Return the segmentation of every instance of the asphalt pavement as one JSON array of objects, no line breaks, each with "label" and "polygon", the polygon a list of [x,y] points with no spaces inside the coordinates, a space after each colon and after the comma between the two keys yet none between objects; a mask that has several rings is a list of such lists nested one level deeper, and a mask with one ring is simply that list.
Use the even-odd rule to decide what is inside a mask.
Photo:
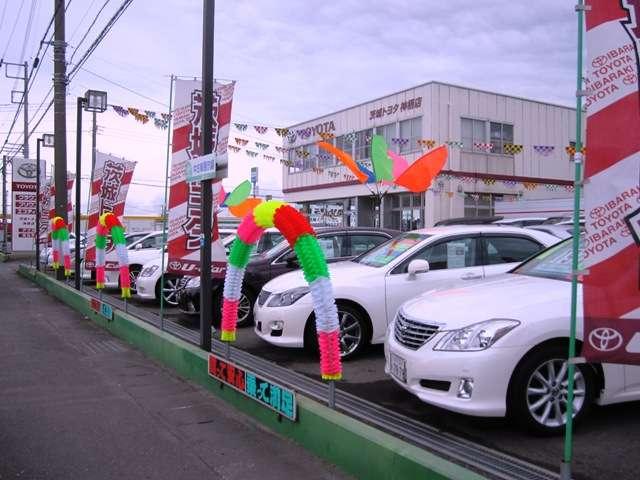
[{"label": "asphalt pavement", "polygon": [[0,478],[87,480],[116,479],[267,479],[301,478],[311,480],[348,478],[334,467],[313,456],[295,444],[270,432],[198,386],[185,381],[96,326],[71,309],[15,273],[16,264],[0,263]]}]

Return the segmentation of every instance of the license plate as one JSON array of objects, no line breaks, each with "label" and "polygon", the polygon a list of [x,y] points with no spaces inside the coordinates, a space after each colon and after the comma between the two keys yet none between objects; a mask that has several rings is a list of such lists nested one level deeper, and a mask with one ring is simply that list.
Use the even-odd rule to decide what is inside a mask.
[{"label": "license plate", "polygon": [[390,372],[392,376],[403,383],[406,383],[406,364],[405,360],[401,357],[393,353],[390,353]]}]

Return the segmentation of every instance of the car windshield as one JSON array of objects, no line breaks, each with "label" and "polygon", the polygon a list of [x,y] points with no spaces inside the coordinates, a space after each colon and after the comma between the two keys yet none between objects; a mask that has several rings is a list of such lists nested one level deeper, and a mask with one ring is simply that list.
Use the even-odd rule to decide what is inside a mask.
[{"label": "car windshield", "polygon": [[381,267],[387,265],[405,252],[428,238],[430,235],[409,232],[394,238],[378,246],[366,253],[352,260],[361,264],[373,267]]},{"label": "car windshield", "polygon": [[[572,239],[566,239],[566,240],[545,250],[530,260],[521,265],[512,271],[512,273],[567,281],[571,281],[572,259]],[[578,269],[582,269],[580,260]]]}]

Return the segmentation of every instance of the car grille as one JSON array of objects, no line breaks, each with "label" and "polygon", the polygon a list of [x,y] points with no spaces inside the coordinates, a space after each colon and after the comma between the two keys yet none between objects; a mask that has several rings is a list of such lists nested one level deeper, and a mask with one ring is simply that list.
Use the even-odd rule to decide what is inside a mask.
[{"label": "car grille", "polygon": [[258,299],[257,301],[259,306],[263,306],[266,301],[271,294],[271,292],[269,292],[263,289],[259,294]]},{"label": "car grille", "polygon": [[399,312],[395,318],[394,335],[395,339],[401,344],[410,349],[415,350],[422,346],[435,335],[439,327],[435,325],[426,324],[414,321],[407,318]]}]

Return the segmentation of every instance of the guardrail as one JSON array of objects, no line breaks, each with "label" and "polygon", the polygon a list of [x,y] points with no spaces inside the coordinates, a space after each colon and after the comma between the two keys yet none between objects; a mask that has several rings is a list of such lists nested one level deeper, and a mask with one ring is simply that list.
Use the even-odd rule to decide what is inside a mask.
[{"label": "guardrail", "polygon": [[[335,463],[360,477],[373,478],[446,478],[466,479],[489,478],[504,480],[557,480],[557,473],[475,443],[438,430],[430,426],[338,389],[335,398],[335,412],[325,406],[328,398],[328,385],[233,347],[228,351],[230,360],[295,391],[308,399],[300,402],[301,411],[298,424],[305,431],[305,423],[311,418],[324,423],[315,430],[323,436],[332,430],[331,425],[340,424],[340,435],[345,435],[345,428],[355,437],[358,448],[347,442],[344,447],[354,455],[336,454],[335,438],[328,439],[328,445],[309,438],[307,434],[298,436],[288,429],[284,432],[317,454]],[[123,333],[113,325],[100,320],[88,307],[90,298],[100,298],[96,291],[88,289],[80,293],[68,286],[30,268],[22,266],[19,273],[33,279],[59,298],[86,314],[87,309],[93,319],[118,335]],[[176,337],[185,342],[205,362],[201,365],[202,375],[188,375],[219,394],[222,390],[211,386],[219,383],[206,376],[206,353],[197,348],[199,334],[165,318],[163,322],[163,332],[157,331],[159,338]],[[114,308],[116,320],[127,322],[145,322],[149,333],[162,326],[159,316],[130,304],[126,305],[121,300],[103,295],[101,300]],[[158,345],[144,347],[150,339],[138,340],[133,342],[149,354],[166,361],[165,354],[157,352]],[[227,344],[214,339],[212,351],[220,355],[227,355]],[[234,395],[233,402],[236,406],[248,400]],[[396,468],[409,468],[405,475],[398,476]],[[389,459],[390,454],[394,460],[389,464],[374,459]],[[259,419],[273,427],[261,414]],[[124,338],[130,341],[132,334],[128,333]],[[253,417],[257,416],[255,410],[249,409]],[[193,374],[191,365],[186,372]],[[371,456],[363,453],[371,449]]]}]

